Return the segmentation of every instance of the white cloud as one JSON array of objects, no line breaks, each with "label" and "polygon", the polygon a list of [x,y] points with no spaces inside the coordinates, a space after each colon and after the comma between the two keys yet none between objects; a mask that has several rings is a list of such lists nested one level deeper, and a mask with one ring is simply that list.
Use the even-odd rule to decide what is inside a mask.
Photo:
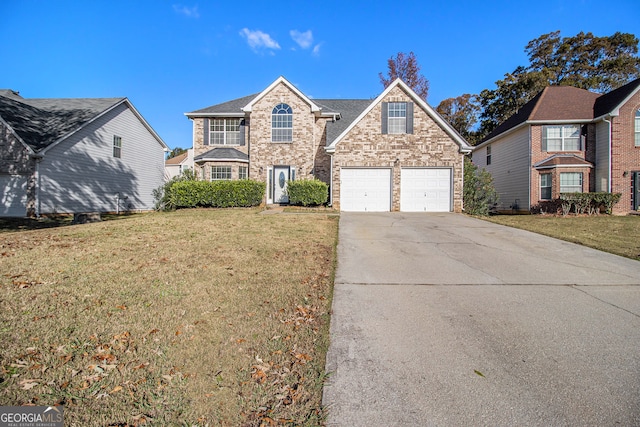
[{"label": "white cloud", "polygon": [[256,50],[261,48],[274,49],[280,49],[280,45],[276,41],[272,39],[270,35],[259,30],[252,31],[247,28],[243,28],[240,33],[240,35],[246,38],[249,45],[252,49]]},{"label": "white cloud", "polygon": [[313,42],[313,38],[312,31],[310,30],[303,32],[296,30],[291,30],[290,35],[292,38],[301,48],[306,49],[311,46]]},{"label": "white cloud", "polygon": [[320,44],[315,45],[312,51],[313,55],[319,55],[320,51],[320,48],[323,43],[318,43]]},{"label": "white cloud", "polygon": [[185,6],[180,4],[175,4],[174,3],[173,8],[176,13],[184,15],[191,18],[199,18],[200,16],[197,5],[192,7]]}]

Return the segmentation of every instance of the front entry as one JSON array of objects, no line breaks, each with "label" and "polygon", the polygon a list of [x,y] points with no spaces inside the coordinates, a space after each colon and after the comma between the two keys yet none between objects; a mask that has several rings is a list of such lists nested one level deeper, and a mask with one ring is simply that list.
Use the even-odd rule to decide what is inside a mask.
[{"label": "front entry", "polygon": [[286,192],[287,183],[291,178],[291,168],[288,166],[273,166],[273,203],[279,203],[281,204],[290,202],[287,194]]}]

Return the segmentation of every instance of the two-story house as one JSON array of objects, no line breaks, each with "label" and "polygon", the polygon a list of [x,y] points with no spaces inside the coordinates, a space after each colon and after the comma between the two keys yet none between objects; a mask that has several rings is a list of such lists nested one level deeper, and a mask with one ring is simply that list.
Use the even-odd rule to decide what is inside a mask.
[{"label": "two-story house", "polygon": [[330,189],[329,200],[335,208],[345,211],[462,211],[463,156],[472,150],[466,141],[421,98],[400,80],[396,80],[375,99],[311,99],[281,76],[260,93],[236,99],[184,114],[193,121],[193,144],[195,168],[201,179],[253,179],[266,183],[265,204],[288,203],[287,182],[291,180],[316,178],[328,184]]},{"label": "two-story house", "polygon": [[529,211],[544,202],[558,198],[563,192],[602,192],[621,193],[621,200],[614,208],[614,213],[622,214],[640,210],[640,78],[606,94],[601,95],[577,88],[566,86],[552,86],[546,88],[512,116],[496,128],[483,142],[473,149],[473,163],[491,173],[500,198],[498,211]]}]

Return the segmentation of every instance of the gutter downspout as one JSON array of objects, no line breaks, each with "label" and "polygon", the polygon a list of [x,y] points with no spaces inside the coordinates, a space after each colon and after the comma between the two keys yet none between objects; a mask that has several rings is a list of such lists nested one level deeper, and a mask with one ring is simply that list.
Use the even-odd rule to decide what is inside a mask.
[{"label": "gutter downspout", "polygon": [[39,154],[33,156],[35,163],[35,172],[34,176],[35,184],[35,212],[36,218],[40,218],[41,214],[41,201],[40,194],[41,180],[39,168],[40,163],[44,156]]},{"label": "gutter downspout", "polygon": [[329,202],[329,207],[333,207],[333,199],[334,181],[333,176],[334,164],[334,160],[333,153],[330,153],[330,181]]},{"label": "gutter downspout", "polygon": [[607,189],[608,193],[612,193],[612,181],[611,183],[612,177],[612,122],[604,117],[602,120],[608,124],[608,184]]}]

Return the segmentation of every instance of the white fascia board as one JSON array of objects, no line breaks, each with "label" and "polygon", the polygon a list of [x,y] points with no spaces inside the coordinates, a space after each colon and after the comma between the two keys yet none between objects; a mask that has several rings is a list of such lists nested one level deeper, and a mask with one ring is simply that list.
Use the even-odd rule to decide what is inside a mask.
[{"label": "white fascia board", "polygon": [[14,130],[0,115],[0,121],[16,138],[23,146],[28,152],[30,156],[35,156],[36,152],[27,144],[25,142]]},{"label": "white fascia board", "polygon": [[259,94],[244,107],[243,106],[242,111],[247,112],[252,112],[252,106],[280,83],[284,84],[289,87],[292,91],[310,105],[312,112],[320,112],[321,108],[311,101],[311,99],[306,96],[287,80],[282,76],[277,79],[264,90]]},{"label": "white fascia board", "polygon": [[576,164],[571,164],[573,165],[560,165],[540,166],[534,166],[534,169],[539,170],[553,169],[562,168],[593,168],[593,165],[588,165],[584,164],[580,165]]},{"label": "white fascia board", "polygon": [[330,153],[335,152],[335,147],[366,115],[370,113],[373,108],[384,99],[391,90],[397,86],[400,86],[413,100],[417,104],[426,111],[429,116],[458,144],[462,153],[471,153],[472,147],[436,112],[407,85],[401,79],[396,79],[349,125],[325,150]]}]

